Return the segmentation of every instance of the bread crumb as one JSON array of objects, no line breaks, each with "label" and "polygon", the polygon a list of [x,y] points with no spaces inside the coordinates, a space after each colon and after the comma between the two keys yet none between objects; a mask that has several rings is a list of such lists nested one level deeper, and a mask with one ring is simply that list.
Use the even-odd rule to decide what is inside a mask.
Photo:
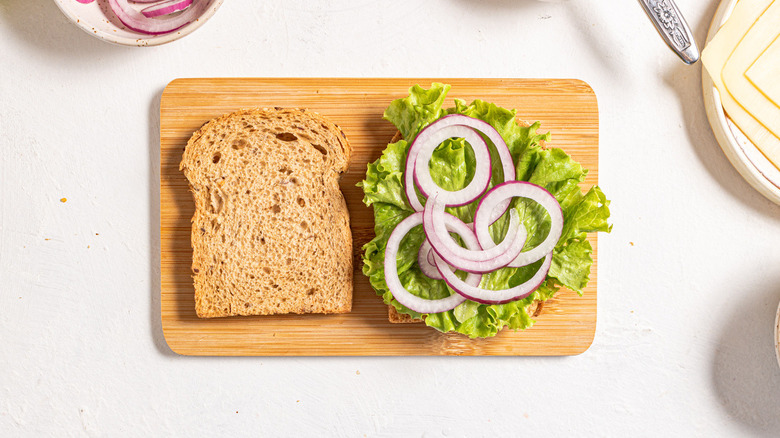
[{"label": "bread crumb", "polygon": [[60,202],[63,203],[67,202],[67,198],[64,197],[60,199]]},{"label": "bread crumb", "polygon": [[356,375],[360,375],[360,371],[358,369],[356,372]]}]

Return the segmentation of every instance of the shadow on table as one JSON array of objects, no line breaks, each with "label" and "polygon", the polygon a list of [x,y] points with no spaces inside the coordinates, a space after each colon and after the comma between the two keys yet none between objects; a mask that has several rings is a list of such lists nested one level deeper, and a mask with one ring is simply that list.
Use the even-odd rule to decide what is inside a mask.
[{"label": "shadow on table", "polygon": [[[775,356],[773,328],[778,302],[780,298],[780,288],[758,291],[754,290],[736,291],[734,295],[743,297],[732,310],[732,315],[722,323],[723,332],[719,340],[713,363],[712,377],[719,400],[730,416],[751,429],[754,434],[776,437],[780,435],[780,370]],[[770,284],[780,284],[779,278]]]},{"label": "shadow on table", "polygon": [[[695,153],[711,175],[725,191],[738,201],[766,216],[778,218],[780,214],[780,206],[774,204],[763,196],[748,184],[731,164],[721,149],[713,134],[704,109],[701,78],[703,67],[700,62],[692,66],[688,66],[675,59],[670,59],[670,68],[665,75],[665,82],[677,92],[689,141],[694,147]],[[700,21],[690,23],[700,49],[703,49],[711,20],[720,1],[711,0]]]},{"label": "shadow on table", "polygon": [[[0,25],[14,30],[9,34],[23,42],[25,46],[45,56],[49,59],[60,64],[83,63],[91,60],[104,62],[108,57],[119,53],[123,50],[130,50],[135,48],[117,46],[109,44],[89,35],[75,25],[71,23],[52,0],[2,0],[0,7]],[[90,68],[89,64],[84,64],[84,68]]]},{"label": "shadow on table", "polygon": [[[584,2],[561,0],[452,0],[453,2],[470,5],[470,13],[484,16],[487,21],[495,18],[496,14],[510,14],[515,11],[526,16],[531,16],[538,20],[546,21],[554,18],[566,20],[570,27],[576,30],[578,44],[583,44],[591,54],[593,58],[599,61],[598,65],[619,84],[623,79],[624,75],[614,73],[626,70],[626,64],[621,61],[621,57],[615,50],[615,43],[625,37],[616,33],[614,27],[609,25],[607,17],[610,9],[614,9],[614,5],[610,2]],[[638,17],[644,15],[639,4],[632,4]],[[518,27],[517,37],[523,36],[523,29]]]},{"label": "shadow on table", "polygon": [[150,323],[153,341],[156,347],[161,354],[169,356],[177,356],[170,348],[165,340],[162,327],[161,310],[161,245],[160,216],[161,212],[160,203],[160,173],[161,169],[160,154],[160,105],[162,94],[164,89],[160,89],[151,100],[149,107],[149,196],[149,236],[150,240],[149,244],[150,252],[149,256],[150,268],[150,290],[151,296]]}]

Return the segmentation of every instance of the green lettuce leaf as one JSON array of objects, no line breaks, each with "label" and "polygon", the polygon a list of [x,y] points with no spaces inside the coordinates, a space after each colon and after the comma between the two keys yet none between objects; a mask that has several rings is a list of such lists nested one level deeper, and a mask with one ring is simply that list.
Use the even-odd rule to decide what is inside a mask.
[{"label": "green lettuce leaf", "polygon": [[[592,248],[587,238],[587,232],[609,231],[609,202],[599,187],[592,187],[586,194],[581,192],[579,184],[584,181],[588,171],[558,148],[542,149],[542,142],[550,140],[550,133],[538,134],[539,122],[524,127],[516,123],[516,112],[479,100],[469,103],[456,99],[454,108],[442,109],[450,85],[435,83],[428,89],[413,85],[407,98],[393,101],[383,115],[399,129],[405,139],[388,145],[380,158],[368,166],[365,180],[358,184],[364,191],[364,203],[374,208],[376,237],[364,246],[363,271],[378,294],[399,312],[417,318],[424,317],[425,323],[441,331],[455,331],[473,338],[493,336],[504,327],[517,330],[530,327],[534,322],[525,309],[535,300],[548,300],[563,286],[581,293],[589,281]],[[546,188],[560,202],[564,217],[564,230],[553,252],[552,266],[544,283],[532,294],[524,299],[501,305],[486,305],[467,301],[450,311],[436,314],[421,315],[403,306],[395,300],[385,284],[383,267],[385,247],[390,234],[398,223],[413,213],[404,193],[403,174],[409,144],[423,128],[444,115],[455,113],[477,118],[491,124],[505,140],[515,163],[518,180],[528,181]],[[462,139],[449,139],[434,151],[429,167],[434,181],[445,190],[456,190],[466,186],[474,176],[475,162],[472,147]],[[422,274],[417,264],[417,252],[425,237],[419,225],[403,239],[397,258],[399,278],[406,289],[418,296],[429,299],[443,298],[454,293],[443,281],[433,280]],[[550,218],[546,211],[534,202],[526,199],[515,199],[511,205],[518,213],[529,234],[526,251],[542,242],[550,229]],[[511,288],[529,279],[543,262],[539,261],[531,265],[519,268],[504,268],[484,275],[480,287],[493,290]],[[477,202],[468,205],[446,210],[466,222],[472,222]],[[495,242],[502,240],[509,224],[507,214],[489,228]],[[503,171],[497,153],[492,152],[493,172],[491,186],[503,181]]]},{"label": "green lettuce leaf", "polygon": [[418,85],[409,88],[410,95],[406,98],[393,101],[385,111],[384,118],[394,124],[401,133],[403,138],[411,142],[422,129],[445,114],[442,109],[443,102],[451,86],[444,84],[436,83],[427,91]]},{"label": "green lettuce leaf", "polygon": [[402,209],[413,211],[408,205],[404,191],[403,174],[408,146],[405,139],[395,143],[389,144],[379,159],[373,163],[369,163],[365,181],[359,182],[358,186],[363,188],[364,194],[363,202],[368,206],[377,203],[383,203],[390,204]]}]

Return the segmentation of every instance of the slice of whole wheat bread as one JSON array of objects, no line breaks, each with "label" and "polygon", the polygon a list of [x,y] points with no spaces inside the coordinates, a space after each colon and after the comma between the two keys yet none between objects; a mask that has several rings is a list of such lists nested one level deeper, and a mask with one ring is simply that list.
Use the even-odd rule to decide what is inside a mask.
[{"label": "slice of whole wheat bread", "polygon": [[[392,305],[388,305],[388,320],[392,323],[418,323],[423,322],[423,319],[414,318],[407,314],[400,314]],[[528,315],[532,317],[536,317],[540,315],[545,303],[539,300],[534,300],[525,309]],[[397,131],[390,141],[390,143],[394,143],[403,139],[401,132]],[[527,127],[531,125],[527,122],[517,118],[517,122],[520,126]],[[546,147],[546,141],[541,141],[540,145],[544,148]]]},{"label": "slice of whole wheat bread", "polygon": [[195,290],[195,309],[199,317],[293,313],[342,313],[351,311],[352,295],[352,241],[347,207],[338,183],[340,176],[348,167],[351,148],[342,130],[319,114],[307,110],[277,108],[273,109],[248,109],[225,115],[210,121],[193,134],[185,148],[180,168],[189,181],[195,202],[191,238],[193,253],[192,267]]}]

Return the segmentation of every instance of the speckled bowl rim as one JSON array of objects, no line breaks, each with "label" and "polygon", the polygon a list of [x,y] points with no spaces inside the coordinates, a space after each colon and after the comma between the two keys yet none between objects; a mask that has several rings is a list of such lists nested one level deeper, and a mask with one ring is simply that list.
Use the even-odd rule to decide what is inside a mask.
[{"label": "speckled bowl rim", "polygon": [[105,32],[101,30],[94,31],[88,22],[80,20],[68,10],[62,6],[63,2],[76,0],[55,0],[55,3],[65,16],[75,25],[90,35],[107,42],[121,45],[141,47],[162,45],[179,39],[195,31],[213,16],[225,0],[214,0],[199,18],[181,28],[176,31],[167,34],[144,36],[140,33],[138,38],[128,38]]}]

